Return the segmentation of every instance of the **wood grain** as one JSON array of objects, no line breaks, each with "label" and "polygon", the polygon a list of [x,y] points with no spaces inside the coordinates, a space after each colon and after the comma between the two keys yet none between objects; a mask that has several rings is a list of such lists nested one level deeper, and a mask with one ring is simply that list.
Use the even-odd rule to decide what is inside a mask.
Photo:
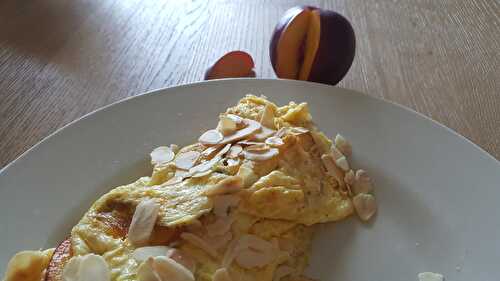
[{"label": "wood grain", "polygon": [[[225,52],[236,49],[246,50],[255,57],[257,77],[275,77],[268,59],[268,43],[274,26],[282,13],[291,6],[304,3],[300,1],[234,1],[72,0],[36,0],[26,1],[6,0],[0,2],[0,168],[55,130],[84,114],[115,101],[156,88],[201,80],[206,67]],[[446,125],[475,142],[498,159],[500,155],[500,7],[499,1],[483,0],[474,1],[388,0],[369,1],[359,0],[336,0],[332,1],[308,1],[307,3],[338,11],[350,19],[357,35],[357,54],[352,68],[340,86],[354,89],[407,106]]]}]

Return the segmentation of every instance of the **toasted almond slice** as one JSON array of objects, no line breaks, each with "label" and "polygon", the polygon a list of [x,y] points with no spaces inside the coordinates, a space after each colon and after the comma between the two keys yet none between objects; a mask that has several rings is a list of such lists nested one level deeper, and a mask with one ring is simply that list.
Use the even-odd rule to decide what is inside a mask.
[{"label": "toasted almond slice", "polygon": [[285,265],[281,265],[276,268],[273,278],[273,281],[280,281],[282,278],[291,274],[295,271],[294,270],[292,267]]},{"label": "toasted almond slice", "polygon": [[172,248],[167,246],[147,246],[143,247],[140,247],[135,249],[132,254],[132,257],[139,263],[146,261],[149,257],[166,256],[167,256]]},{"label": "toasted almond slice", "polygon": [[222,133],[215,129],[213,129],[207,131],[200,136],[198,140],[201,143],[204,145],[214,145],[219,143],[223,140],[224,136],[223,137]]},{"label": "toasted almond slice", "polygon": [[227,217],[220,217],[213,223],[206,226],[207,232],[207,233],[210,237],[223,235],[229,231],[233,222],[234,222],[234,218],[226,216]]},{"label": "toasted almond slice", "polygon": [[174,161],[177,168],[185,170],[188,170],[193,167],[196,162],[202,153],[195,151],[188,151],[177,155],[176,159]]},{"label": "toasted almond slice", "polygon": [[243,150],[242,146],[238,145],[232,145],[227,155],[228,158],[237,158]]},{"label": "toasted almond slice", "polygon": [[252,162],[246,161],[240,166],[238,171],[236,175],[241,177],[243,180],[243,185],[244,189],[249,187],[259,179],[259,177],[253,170],[253,166]]},{"label": "toasted almond slice", "polygon": [[245,151],[255,153],[264,153],[268,151],[269,151],[270,147],[267,144],[263,143],[259,143],[257,144],[251,145],[245,148]]},{"label": "toasted almond slice", "polygon": [[334,141],[336,147],[341,151],[343,155],[348,156],[350,156],[352,153],[352,148],[351,144],[342,136],[343,135],[337,134]]},{"label": "toasted almond slice", "polygon": [[342,170],[336,165],[332,155],[330,154],[323,154],[321,157],[324,166],[327,171],[327,173],[335,178],[339,184],[340,188],[344,188],[345,186],[344,178],[344,174]]},{"label": "toasted almond slice", "polygon": [[137,246],[141,246],[146,244],[149,240],[152,231],[157,219],[158,213],[160,206],[152,199],[148,199],[140,202],[137,206],[134,213],[128,232],[128,239],[133,245]]},{"label": "toasted almond slice", "polygon": [[223,136],[227,136],[233,134],[237,129],[237,124],[234,119],[228,117],[224,115],[222,115],[221,117],[220,115],[219,121],[217,126],[217,130],[223,134]]},{"label": "toasted almond slice", "polygon": [[225,137],[218,143],[223,144],[225,144],[237,141],[245,138],[255,133],[260,129],[261,129],[261,125],[259,122],[249,119],[243,119],[243,121],[247,126],[237,131],[233,134]]},{"label": "toasted almond slice", "polygon": [[216,195],[227,194],[237,192],[242,189],[243,181],[241,177],[237,176],[229,176],[216,184],[205,190],[204,194],[207,196],[212,196]]},{"label": "toasted almond slice", "polygon": [[354,183],[352,187],[352,189],[355,194],[364,193],[369,193],[373,191],[373,187],[371,179],[368,175],[366,171],[365,171],[361,169],[356,171]]},{"label": "toasted almond slice", "polygon": [[219,268],[214,272],[212,281],[232,281],[231,277],[230,277],[229,273],[226,268]]},{"label": "toasted almond slice", "polygon": [[274,260],[275,256],[268,252],[260,252],[247,248],[249,249],[244,249],[238,252],[235,258],[236,261],[242,268],[249,269],[257,267],[261,267],[265,266],[269,264]]},{"label": "toasted almond slice", "polygon": [[201,238],[191,233],[185,232],[181,234],[181,238],[195,246],[198,247],[203,250],[213,258],[217,258],[218,256],[217,250],[204,240]]},{"label": "toasted almond slice", "polygon": [[335,160],[335,164],[345,172],[349,171],[349,165],[345,156],[343,156]]},{"label": "toasted almond slice", "polygon": [[111,280],[111,273],[109,268],[106,262],[103,257],[98,255],[92,254],[87,254],[82,256],[73,256],[64,267],[62,275],[62,280],[88,280],[103,281],[107,281]]},{"label": "toasted almond slice", "polygon": [[275,134],[275,136],[279,137],[283,137],[289,133],[291,129],[289,128],[291,127],[283,127],[279,129]]},{"label": "toasted almond slice", "polygon": [[237,206],[240,201],[239,197],[235,195],[222,195],[214,197],[213,202],[213,213],[218,217],[227,217],[229,212],[230,208],[233,207]]},{"label": "toasted almond slice", "polygon": [[330,151],[331,155],[332,155],[334,160],[340,159],[341,157],[345,157],[344,156],[335,146],[331,146]]},{"label": "toasted almond slice", "polygon": [[299,135],[304,134],[309,132],[309,129],[302,127],[291,127],[291,128],[290,132],[295,135]]},{"label": "toasted almond slice", "polygon": [[172,259],[168,257],[164,256],[154,257],[154,262],[152,265],[154,272],[159,276],[161,281],[195,281],[193,273],[183,266]]},{"label": "toasted almond slice", "polygon": [[184,252],[174,248],[172,248],[167,256],[193,273],[195,272],[196,265],[196,261],[188,254]]},{"label": "toasted almond slice", "polygon": [[222,267],[226,267],[226,268],[230,267],[236,256],[238,248],[239,241],[240,240],[235,238],[235,239],[232,240],[227,247],[222,260]]},{"label": "toasted almond slice", "polygon": [[231,240],[233,236],[231,232],[229,231],[221,235],[213,236],[212,237],[210,236],[204,237],[204,240],[211,245],[217,250],[221,249],[228,245],[228,244]]},{"label": "toasted almond slice", "polygon": [[366,221],[368,221],[376,212],[377,208],[376,201],[374,196],[370,194],[361,193],[356,195],[355,195],[353,199],[353,204],[356,211],[361,220]]},{"label": "toasted almond slice", "polygon": [[262,143],[262,142],[251,141],[245,140],[241,140],[243,141],[239,141],[237,144],[241,146],[245,146],[258,145]]},{"label": "toasted almond slice", "polygon": [[262,115],[260,121],[261,124],[265,127],[271,128],[275,128],[274,120],[275,114],[274,116],[274,111],[270,104],[266,104],[263,110]]},{"label": "toasted almond slice", "polygon": [[238,246],[238,249],[250,248],[259,251],[263,252],[272,251],[276,250],[275,246],[272,243],[257,236],[252,234],[245,234],[240,237],[240,238]]},{"label": "toasted almond slice", "polygon": [[33,251],[22,251],[15,254],[10,260],[7,265],[3,281],[35,281],[44,280],[45,275],[44,271],[47,267],[54,253],[53,248],[51,252]]},{"label": "toasted almond slice", "polygon": [[228,114],[224,115],[228,118],[229,118],[235,122],[237,126],[238,129],[240,129],[246,126],[246,125],[243,118],[237,115],[231,114]]},{"label": "toasted almond slice", "polygon": [[285,144],[284,143],[281,137],[275,136],[274,136],[267,138],[265,141],[266,144],[273,147],[279,147]]},{"label": "toasted almond slice", "polygon": [[200,172],[204,172],[211,169],[216,163],[222,159],[222,156],[228,152],[231,146],[231,144],[226,144],[213,158],[208,161],[201,163],[196,166],[195,166],[188,170],[191,174],[195,174]]},{"label": "toasted almond slice", "polygon": [[175,155],[171,148],[165,146],[161,146],[156,148],[150,153],[151,159],[151,163],[154,165],[164,164],[169,162],[173,160],[175,156]]},{"label": "toasted almond slice", "polygon": [[199,178],[204,177],[212,173],[214,171],[210,170],[205,170],[207,171],[199,172],[195,173],[190,176],[193,178]]},{"label": "toasted almond slice", "polygon": [[241,160],[238,158],[233,159],[229,158],[230,159],[225,159],[227,166],[228,167],[238,166],[240,164]]},{"label": "toasted almond slice", "polygon": [[181,182],[182,182],[183,178],[184,177],[178,176],[174,176],[171,178],[162,185],[166,185],[165,186],[177,184]]},{"label": "toasted almond slice", "polygon": [[140,264],[137,270],[137,277],[138,281],[162,281],[153,268],[154,258],[155,257],[150,257],[145,261]]},{"label": "toasted almond slice", "polygon": [[246,159],[254,161],[263,161],[268,160],[278,155],[279,155],[279,150],[276,148],[270,148],[269,150],[263,153],[257,153],[248,151],[244,151],[243,154]]},{"label": "toasted almond slice", "polygon": [[263,126],[262,128],[261,126],[261,130],[254,134],[251,138],[253,140],[259,141],[263,141],[267,138],[273,136],[276,132],[276,131]]},{"label": "toasted almond slice", "polygon": [[201,156],[202,156],[209,160],[210,159],[212,159],[221,148],[221,146],[211,146],[205,149],[205,150],[201,152]]},{"label": "toasted almond slice", "polygon": [[350,184],[348,185],[353,185],[355,181],[355,174],[353,170],[352,169],[350,170],[345,174],[344,179],[345,183]]}]

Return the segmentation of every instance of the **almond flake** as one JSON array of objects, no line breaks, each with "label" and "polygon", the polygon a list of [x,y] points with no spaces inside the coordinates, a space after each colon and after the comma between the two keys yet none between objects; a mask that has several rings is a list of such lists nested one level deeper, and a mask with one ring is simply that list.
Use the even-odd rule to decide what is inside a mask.
[{"label": "almond flake", "polygon": [[190,174],[195,174],[200,172],[204,172],[211,169],[217,162],[221,160],[223,155],[228,152],[231,146],[231,144],[226,144],[213,158],[208,161],[201,163],[196,166],[195,166],[188,170]]},{"label": "almond flake", "polygon": [[356,171],[355,179],[354,183],[352,187],[353,191],[355,194],[364,193],[370,193],[373,189],[373,187],[371,179],[368,175],[366,171],[365,171],[361,169]]},{"label": "almond flake", "polygon": [[299,135],[304,134],[309,132],[309,129],[302,127],[291,127],[291,128],[290,132],[295,135]]},{"label": "almond flake", "polygon": [[228,158],[230,159],[225,159],[225,163],[227,164],[227,168],[228,167],[238,166],[240,163],[241,162],[239,158],[234,159]]},{"label": "almond flake", "polygon": [[289,133],[290,131],[290,127],[283,127],[279,129],[275,134],[275,136],[279,137],[283,137]]},{"label": "almond flake", "polygon": [[291,274],[295,271],[294,270],[292,267],[285,265],[281,265],[277,267],[274,273],[273,281],[280,281],[282,278]]},{"label": "almond flake", "polygon": [[284,141],[279,137],[277,136],[274,136],[267,138],[265,141],[266,144],[273,147],[278,147],[284,145]]},{"label": "almond flake", "polygon": [[232,145],[227,155],[228,158],[237,158],[239,155],[243,150],[242,146],[238,145]]},{"label": "almond flake", "polygon": [[100,281],[111,281],[111,273],[109,268],[106,262],[103,257],[98,255],[92,254],[87,254],[82,256],[73,256],[64,267],[62,274],[62,280],[81,281],[87,280]]},{"label": "almond flake", "polygon": [[218,254],[215,248],[211,246],[211,245],[201,238],[191,233],[185,232],[181,233],[181,238],[195,246],[203,250],[213,258],[217,258]]},{"label": "almond flake", "polygon": [[237,192],[241,190],[243,186],[242,187],[243,182],[242,178],[238,176],[230,176],[225,178],[216,184],[205,190],[204,194],[207,196],[211,196],[232,193]]},{"label": "almond flake", "polygon": [[236,175],[242,178],[243,180],[243,185],[244,189],[249,187],[259,179],[259,177],[253,170],[253,166],[252,162],[244,162],[239,168],[239,169]]},{"label": "almond flake", "polygon": [[352,147],[350,143],[341,135],[339,134],[337,134],[334,141],[335,145],[342,153],[342,154],[346,156],[350,156],[352,153]]},{"label": "almond flake", "polygon": [[214,171],[210,170],[205,170],[207,171],[199,172],[195,173],[190,176],[193,178],[199,178],[204,177],[212,173]]},{"label": "almond flake", "polygon": [[189,170],[190,168],[194,166],[194,165],[198,159],[200,157],[201,153],[196,151],[188,151],[177,155],[176,159],[174,161],[177,168],[185,170]]},{"label": "almond flake", "polygon": [[217,126],[217,130],[223,134],[225,136],[227,136],[233,134],[237,129],[237,124],[234,119],[228,117],[224,115],[220,116],[219,122]]},{"label": "almond flake", "polygon": [[246,146],[257,145],[262,144],[262,142],[251,141],[245,140],[241,140],[243,141],[239,141],[237,144],[242,146]]},{"label": "almond flake", "polygon": [[169,146],[171,150],[175,153],[179,153],[177,152],[181,149],[180,148],[178,145],[174,144],[170,144],[170,146]]},{"label": "almond flake", "polygon": [[221,147],[219,146],[213,146],[209,147],[201,152],[201,156],[205,157],[206,159],[210,159],[214,157],[214,156]]},{"label": "almond flake", "polygon": [[350,170],[345,174],[344,179],[345,183],[347,183],[349,185],[353,185],[355,181],[355,174],[353,170]]},{"label": "almond flake", "polygon": [[234,142],[245,138],[255,133],[259,130],[261,129],[261,125],[259,122],[249,119],[243,119],[243,123],[247,125],[247,126],[237,131],[233,134],[225,137],[218,143],[223,144]]},{"label": "almond flake", "polygon": [[232,281],[232,280],[226,268],[219,268],[214,272],[212,281]]},{"label": "almond flake", "polygon": [[377,209],[377,207],[376,202],[374,196],[370,194],[361,193],[354,196],[353,200],[353,204],[356,211],[359,217],[364,221],[368,221],[375,213]]},{"label": "almond flake", "polygon": [[174,260],[168,257],[164,256],[160,256],[156,257],[151,257],[149,258],[139,266],[137,273],[138,281],[150,281],[152,280],[157,281],[195,281],[193,273],[183,266]]},{"label": "almond flake", "polygon": [[265,127],[271,128],[275,128],[274,120],[274,116],[275,117],[273,108],[268,104],[266,104],[263,110],[262,115],[260,121],[261,124]]},{"label": "almond flake", "polygon": [[269,150],[263,153],[257,153],[248,151],[244,151],[243,154],[246,159],[254,161],[263,161],[268,160],[278,155],[279,154],[279,150],[276,148],[270,148]]},{"label": "almond flake", "polygon": [[345,172],[349,171],[349,165],[345,156],[343,156],[335,160],[335,164]]},{"label": "almond flake", "polygon": [[236,253],[235,258],[236,262],[242,267],[248,269],[256,267],[262,267],[269,264],[276,258],[279,251],[273,244],[254,235],[246,234],[240,238],[235,250]]},{"label": "almond flake", "polygon": [[200,136],[198,140],[201,143],[204,145],[214,145],[219,143],[223,140],[224,136],[217,130],[216,129],[212,129],[207,131]]},{"label": "almond flake", "polygon": [[196,262],[191,256],[186,253],[174,248],[170,250],[168,255],[167,256],[190,271],[191,272],[195,272]]},{"label": "almond flake", "polygon": [[212,237],[215,236],[219,236],[229,232],[230,229],[233,222],[234,222],[234,218],[232,217],[219,217],[215,222],[206,226],[207,232],[208,235]]},{"label": "almond flake", "polygon": [[167,163],[173,160],[175,155],[171,148],[165,146],[161,146],[156,148],[150,153],[151,159],[151,163],[154,165],[158,165]]},{"label": "almond flake", "polygon": [[149,257],[166,256],[167,256],[172,248],[167,246],[146,246],[144,247],[137,248],[132,252],[132,257],[139,263],[146,261]]},{"label": "almond flake", "polygon": [[340,188],[344,188],[345,187],[344,176],[343,171],[336,165],[332,155],[330,154],[322,154],[321,159],[325,168],[326,169],[328,174],[335,178],[336,180],[339,184]]},{"label": "almond flake", "polygon": [[211,245],[217,250],[218,250],[225,247],[231,241],[232,237],[233,237],[231,232],[229,231],[221,235],[215,236],[210,236],[204,237],[204,240]]},{"label": "almond flake", "polygon": [[171,178],[162,185],[166,185],[165,186],[177,184],[183,181],[183,177],[179,176],[174,176]]},{"label": "almond flake", "polygon": [[213,213],[218,217],[227,217],[229,212],[230,208],[233,207],[237,206],[240,200],[239,196],[233,195],[222,195],[214,197],[213,202]]},{"label": "almond flake", "polygon": [[259,143],[257,144],[251,145],[245,148],[245,152],[246,151],[254,153],[263,153],[267,152],[270,148],[267,144],[263,143]]},{"label": "almond flake", "polygon": [[247,125],[244,123],[244,119],[241,117],[237,115],[231,114],[226,114],[225,116],[230,119],[234,121],[237,126],[238,129],[244,128],[243,127]]},{"label": "almond flake", "polygon": [[334,159],[335,160],[339,159],[344,156],[335,146],[331,146],[330,151],[330,152],[332,155]]},{"label": "almond flake", "polygon": [[157,218],[159,209],[159,205],[152,199],[148,199],[140,202],[137,206],[134,213],[128,232],[128,238],[131,243],[136,246],[144,245],[148,242]]},{"label": "almond flake", "polygon": [[236,255],[235,260],[242,268],[249,269],[257,267],[263,267],[269,264],[273,261],[275,257],[271,254],[266,252],[266,253],[256,251],[252,249],[243,249]]},{"label": "almond flake", "polygon": [[263,126],[262,128],[261,126],[261,130],[254,134],[251,138],[253,140],[259,141],[263,141],[267,138],[273,136],[276,132],[276,131]]}]

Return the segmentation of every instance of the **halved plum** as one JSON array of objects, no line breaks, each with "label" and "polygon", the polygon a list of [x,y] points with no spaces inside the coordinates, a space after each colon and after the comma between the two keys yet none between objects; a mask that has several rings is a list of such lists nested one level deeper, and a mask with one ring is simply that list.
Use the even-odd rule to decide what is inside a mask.
[{"label": "halved plum", "polygon": [[254,69],[255,65],[252,57],[247,53],[243,51],[231,51],[220,58],[210,67],[207,70],[204,77],[205,80],[217,79],[224,78],[247,77],[255,77]]},{"label": "halved plum", "polygon": [[277,76],[281,78],[304,80],[335,85],[343,78],[348,71],[353,61],[355,53],[355,37],[353,28],[347,19],[336,12],[308,6],[290,8],[278,23],[273,33],[270,44],[270,57],[273,68]]}]

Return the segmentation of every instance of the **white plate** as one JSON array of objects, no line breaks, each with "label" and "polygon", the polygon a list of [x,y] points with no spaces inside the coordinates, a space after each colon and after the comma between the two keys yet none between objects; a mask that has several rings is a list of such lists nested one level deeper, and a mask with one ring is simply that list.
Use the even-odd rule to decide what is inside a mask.
[{"label": "white plate", "polygon": [[416,280],[417,273],[424,271],[442,272],[449,281],[483,281],[498,280],[500,271],[500,163],[466,139],[446,128],[410,110],[349,90],[317,84],[296,81],[245,79],[206,82],[164,89],[123,101],[90,114],[50,136],[0,172],[0,272],[2,276],[9,257],[18,250],[52,247],[67,235],[71,227],[97,197],[115,186],[129,182],[140,176],[150,174],[148,154],[154,147],[171,143],[186,144],[193,141],[202,131],[215,126],[217,114],[248,93],[263,94],[280,104],[293,100],[299,102],[308,101],[316,124],[331,137],[340,132],[352,142],[354,149],[353,166],[369,170],[376,183],[376,193],[380,208],[377,218],[372,224],[362,225],[355,218],[336,225],[331,224],[321,227],[313,246],[310,275],[322,280],[379,281]]}]

